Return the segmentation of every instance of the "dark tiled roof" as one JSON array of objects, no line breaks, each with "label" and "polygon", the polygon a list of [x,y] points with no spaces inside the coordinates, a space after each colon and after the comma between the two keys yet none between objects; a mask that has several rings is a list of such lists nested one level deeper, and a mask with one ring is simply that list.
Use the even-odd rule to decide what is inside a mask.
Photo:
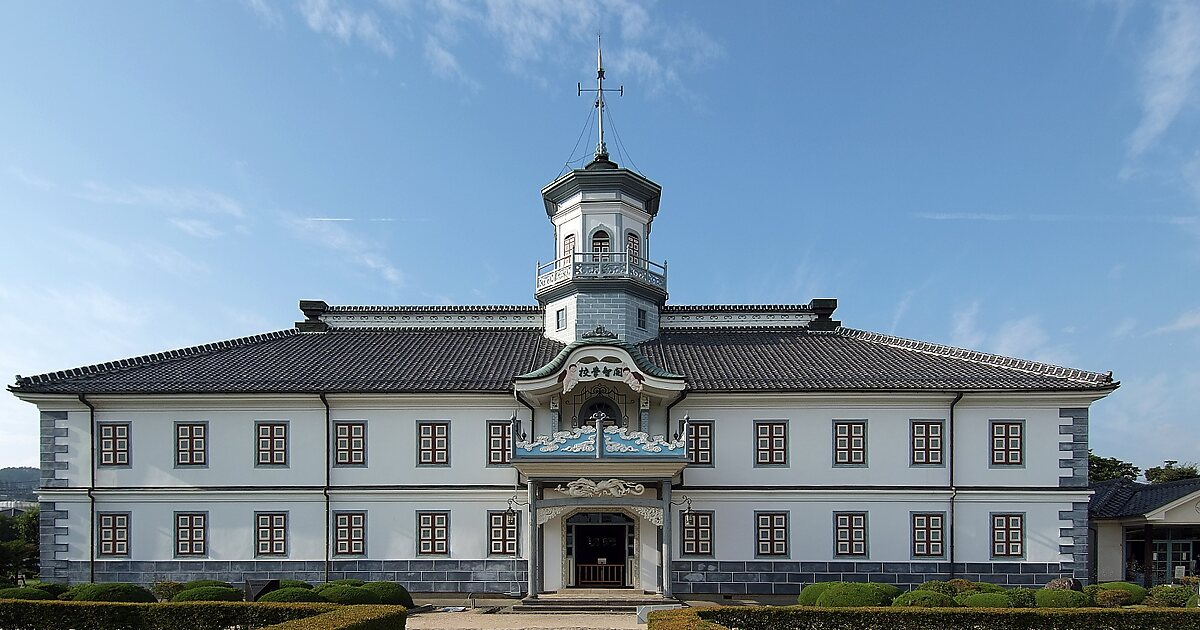
[{"label": "dark tiled roof", "polygon": [[1123,479],[1110,480],[1094,484],[1092,488],[1095,492],[1090,501],[1089,510],[1094,518],[1119,518],[1144,515],[1194,493],[1200,492],[1200,478],[1157,484],[1146,484]]},{"label": "dark tiled roof", "polygon": [[[560,355],[565,345],[544,338],[540,329],[449,329],[387,328],[318,332],[283,331],[21,379],[11,389],[21,392],[66,393],[169,393],[503,391],[511,387],[513,377],[540,369]],[[825,333],[798,329],[757,329],[663,330],[658,338],[633,347],[654,365],[642,367],[649,373],[684,375],[690,389],[698,391],[1015,390],[1097,390],[1117,387],[1109,375],[1057,367],[842,328]]]}]

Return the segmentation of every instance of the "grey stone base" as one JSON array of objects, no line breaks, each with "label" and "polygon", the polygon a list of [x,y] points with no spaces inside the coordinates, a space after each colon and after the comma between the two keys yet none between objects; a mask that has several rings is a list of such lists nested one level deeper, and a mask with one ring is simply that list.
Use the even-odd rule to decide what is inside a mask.
[{"label": "grey stone base", "polygon": [[1040,587],[1056,577],[1073,575],[1071,569],[1056,563],[954,563],[952,572],[950,562],[800,562],[778,561],[674,561],[672,565],[672,581],[674,594],[751,594],[796,595],[805,584],[832,581],[892,583],[904,590],[931,580],[947,580],[953,577],[1008,586]]},{"label": "grey stone base", "polygon": [[[335,560],[331,564],[328,580],[349,579],[398,582],[414,593],[454,592],[497,593],[524,591],[528,582],[526,560],[494,559],[469,560],[449,559],[430,560]],[[215,579],[237,584],[249,579],[298,579],[313,583],[325,582],[325,563],[321,561],[259,560],[239,561],[186,560],[172,561],[119,561],[108,560],[95,562],[96,582],[125,582],[150,585],[158,581],[183,582],[200,579]],[[89,567],[87,562],[69,562],[68,572],[71,583],[89,581]]]}]

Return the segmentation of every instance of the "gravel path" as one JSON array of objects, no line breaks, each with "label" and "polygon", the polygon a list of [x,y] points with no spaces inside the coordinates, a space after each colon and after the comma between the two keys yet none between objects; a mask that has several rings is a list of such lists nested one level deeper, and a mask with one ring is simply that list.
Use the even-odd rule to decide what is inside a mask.
[{"label": "gravel path", "polygon": [[637,623],[636,614],[483,614],[471,611],[458,612],[430,612],[413,614],[408,618],[406,626],[408,630],[570,630],[644,630],[646,625]]}]

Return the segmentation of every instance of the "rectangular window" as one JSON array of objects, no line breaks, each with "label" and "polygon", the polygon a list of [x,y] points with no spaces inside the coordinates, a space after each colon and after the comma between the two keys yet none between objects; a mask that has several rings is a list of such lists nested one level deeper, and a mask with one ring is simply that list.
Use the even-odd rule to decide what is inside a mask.
[{"label": "rectangular window", "polygon": [[207,513],[175,513],[175,556],[205,556],[207,552],[206,540],[207,524]]},{"label": "rectangular window", "polygon": [[563,246],[562,257],[569,257],[574,255],[576,247],[575,234],[568,234],[563,241]]},{"label": "rectangular window", "polygon": [[104,466],[130,466],[130,423],[98,423],[100,456],[99,465]]},{"label": "rectangular window", "polygon": [[418,426],[418,465],[449,466],[449,423],[443,422],[420,422]]},{"label": "rectangular window", "polygon": [[865,421],[834,421],[834,465],[866,466],[867,438],[867,425]]},{"label": "rectangular window", "polygon": [[1023,542],[1023,528],[1024,514],[992,514],[992,556],[999,558],[1023,557],[1024,553]]},{"label": "rectangular window", "polygon": [[714,423],[710,421],[688,421],[687,426],[687,442],[686,447],[690,464],[697,466],[710,466],[714,465],[712,442]]},{"label": "rectangular window", "polygon": [[563,330],[567,327],[566,316],[566,308],[561,308],[556,310],[555,316],[556,318],[556,330]]},{"label": "rectangular window", "polygon": [[763,466],[787,466],[787,422],[755,422],[756,438],[756,465]]},{"label": "rectangular window", "polygon": [[489,555],[498,555],[515,556],[518,552],[519,528],[520,514],[516,512],[500,511],[488,511]]},{"label": "rectangular window", "polygon": [[693,511],[681,513],[681,554],[687,556],[713,556],[713,529],[714,513],[710,511]]},{"label": "rectangular window", "polygon": [[418,555],[447,555],[449,551],[449,526],[450,512],[417,512],[418,526]]},{"label": "rectangular window", "polygon": [[339,466],[362,466],[366,464],[365,458],[366,450],[366,422],[337,422],[335,426],[335,464]]},{"label": "rectangular window", "polygon": [[255,513],[256,525],[256,555],[263,556],[283,556],[287,554],[287,525],[288,517],[287,513]]},{"label": "rectangular window", "polygon": [[340,555],[365,555],[367,513],[363,512],[338,512],[334,514],[335,526],[335,554]]},{"label": "rectangular window", "polygon": [[202,466],[207,465],[207,423],[176,423],[176,466]]},{"label": "rectangular window", "polygon": [[992,421],[992,456],[991,461],[992,465],[1023,465],[1023,422],[1017,421]]},{"label": "rectangular window", "polygon": [[842,557],[867,556],[868,551],[867,528],[867,513],[834,513],[835,525],[835,556]]},{"label": "rectangular window", "polygon": [[942,421],[911,420],[911,465],[939,465],[943,464],[942,435]]},{"label": "rectangular window", "polygon": [[637,328],[643,330],[647,330],[647,310],[638,308],[637,311]]},{"label": "rectangular window", "polygon": [[130,515],[126,513],[98,513],[98,544],[97,555],[102,556],[129,556],[129,525]]},{"label": "rectangular window", "polygon": [[509,464],[511,460],[512,444],[512,423],[507,421],[488,422],[488,458],[487,465],[492,466],[500,466]]},{"label": "rectangular window", "polygon": [[788,524],[789,516],[787,512],[755,512],[757,535],[757,556],[788,556],[788,534],[789,528]]},{"label": "rectangular window", "polygon": [[288,441],[287,437],[288,427],[287,423],[267,422],[260,422],[256,424],[257,440],[257,454],[256,465],[265,466],[277,465],[286,467],[287,461]]},{"label": "rectangular window", "polygon": [[944,513],[913,513],[911,517],[912,523],[912,557],[944,557]]}]

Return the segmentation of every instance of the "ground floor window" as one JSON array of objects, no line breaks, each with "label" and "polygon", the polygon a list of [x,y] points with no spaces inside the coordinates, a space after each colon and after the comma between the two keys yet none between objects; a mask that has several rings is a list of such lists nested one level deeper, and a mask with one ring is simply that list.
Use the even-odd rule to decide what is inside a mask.
[{"label": "ground floor window", "polygon": [[101,556],[127,556],[129,552],[129,527],[130,515],[126,513],[99,513],[98,518],[98,546],[97,553]]},{"label": "ground floor window", "polygon": [[365,512],[340,512],[335,514],[335,553],[339,555],[365,555],[366,525],[367,516]]},{"label": "ground floor window", "polygon": [[682,542],[681,553],[686,556],[713,556],[713,527],[714,513],[710,511],[693,511],[681,513],[681,538]]},{"label": "ground floor window", "polygon": [[788,512],[755,512],[757,535],[757,544],[756,553],[760,556],[788,556]]},{"label": "ground floor window", "polygon": [[418,555],[447,555],[449,551],[449,528],[450,512],[417,512],[418,526]]},{"label": "ground floor window", "polygon": [[489,546],[489,555],[510,555],[515,556],[518,552],[519,528],[519,513],[507,511],[489,511],[488,516]]}]

